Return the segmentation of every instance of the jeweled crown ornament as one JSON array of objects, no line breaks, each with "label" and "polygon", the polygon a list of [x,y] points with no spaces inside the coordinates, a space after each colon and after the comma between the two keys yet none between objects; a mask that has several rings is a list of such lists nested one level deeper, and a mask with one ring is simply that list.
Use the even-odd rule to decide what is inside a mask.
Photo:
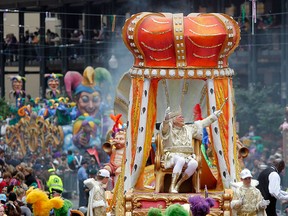
[{"label": "jeweled crown ornament", "polygon": [[127,20],[123,28],[122,33],[123,40],[130,51],[134,56],[134,64],[130,71],[131,75],[138,76],[176,78],[196,78],[230,76],[234,75],[234,71],[228,67],[228,56],[235,50],[239,43],[240,37],[240,29],[236,21],[230,16],[223,14],[212,13],[208,14],[192,13],[184,17],[182,13],[177,14],[163,13],[150,13],[145,12],[136,14]]}]

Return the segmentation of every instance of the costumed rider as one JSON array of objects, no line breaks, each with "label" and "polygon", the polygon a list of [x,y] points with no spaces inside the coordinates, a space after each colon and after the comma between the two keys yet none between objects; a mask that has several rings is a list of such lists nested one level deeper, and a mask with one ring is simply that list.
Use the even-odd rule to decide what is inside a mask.
[{"label": "costumed rider", "polygon": [[53,196],[52,192],[56,190],[62,193],[63,191],[63,183],[61,178],[56,174],[56,170],[53,168],[49,169],[48,171],[50,174],[48,181],[46,183],[50,196],[50,197],[54,197]]},{"label": "costumed rider", "polygon": [[[122,115],[123,114],[119,114],[115,116],[111,114],[110,116],[113,120],[115,123],[112,129],[111,141],[109,140],[107,144],[111,147],[111,151],[107,152],[110,156],[110,162],[104,165],[104,169],[106,169],[110,172],[111,176],[115,176],[114,179],[114,185],[116,184],[119,174],[120,176],[121,171],[121,167],[124,156],[125,149],[126,133],[126,125],[123,125],[122,121],[120,119]],[[104,145],[105,146],[106,142]]]},{"label": "costumed rider", "polygon": [[61,197],[64,201],[64,203],[62,207],[58,209],[55,208],[51,210],[50,215],[59,216],[65,216],[70,215],[70,210],[72,209],[73,205],[73,204],[70,200],[62,198],[62,192],[64,192],[56,188],[54,188],[52,186],[51,191],[52,198],[59,197]]},{"label": "costumed rider", "polygon": [[108,181],[110,177],[110,174],[108,170],[104,169],[100,169],[97,174],[96,179],[96,181],[94,178],[90,178],[84,181],[84,184],[88,187],[89,191],[88,207],[87,212],[87,216],[95,216],[93,215],[102,216],[106,216],[106,209],[107,205],[105,195],[105,188]]},{"label": "costumed rider", "polygon": [[245,215],[254,216],[262,216],[266,215],[265,210],[268,205],[269,205],[270,201],[268,200],[264,200],[263,196],[262,196],[260,191],[254,186],[260,183],[256,180],[253,181],[253,184],[251,184],[252,180],[252,176],[251,171],[245,168],[240,172],[241,181],[237,188],[236,189],[233,194],[233,200],[231,201],[231,205],[233,216],[247,216]]},{"label": "costumed rider", "polygon": [[[178,193],[180,185],[190,177],[191,177],[198,167],[198,163],[196,159],[192,145],[192,139],[194,138],[202,141],[203,132],[203,128],[207,127],[217,120],[222,112],[221,110],[218,110],[202,120],[196,121],[192,124],[186,124],[185,126],[184,118],[180,110],[173,112],[170,111],[170,107],[167,107],[165,114],[165,120],[161,123],[160,128],[160,134],[163,141],[164,153],[164,165],[166,169],[173,168],[171,185],[170,186],[169,192],[174,193]],[[187,167],[183,174],[182,169],[186,163]],[[178,182],[178,180],[181,174],[182,173],[182,176]]]}]

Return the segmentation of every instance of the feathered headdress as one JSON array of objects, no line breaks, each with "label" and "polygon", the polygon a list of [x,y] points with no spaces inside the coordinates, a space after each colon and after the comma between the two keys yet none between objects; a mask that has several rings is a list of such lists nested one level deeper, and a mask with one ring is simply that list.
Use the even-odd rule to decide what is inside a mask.
[{"label": "feathered headdress", "polygon": [[194,115],[194,121],[200,120],[204,119],[202,117],[202,113],[201,109],[200,104],[196,104],[193,111]]},{"label": "feathered headdress", "polygon": [[115,138],[115,135],[120,131],[124,129],[125,129],[125,128],[121,119],[120,119],[122,116],[122,114],[118,114],[116,115],[110,114],[110,118],[114,121],[114,124],[112,129],[113,133],[112,131],[112,137]]},{"label": "feathered headdress", "polygon": [[[203,120],[202,115],[202,111],[200,105],[201,104],[196,104],[194,107],[193,111],[194,117],[194,121]],[[203,128],[203,135],[202,142],[204,145],[206,150],[207,150],[209,142],[209,138],[208,133],[206,128]]]},{"label": "feathered headdress", "polygon": [[210,208],[214,206],[215,202],[216,201],[212,198],[206,198],[206,199],[200,196],[190,196],[188,200],[190,204],[190,208],[192,212],[193,216],[205,216],[210,212]]},{"label": "feathered headdress", "polygon": [[166,209],[165,213],[165,216],[189,216],[189,213],[179,204],[174,204],[170,206]]},{"label": "feathered headdress", "polygon": [[161,210],[157,208],[150,208],[148,212],[147,216],[163,216],[163,214]]},{"label": "feathered headdress", "polygon": [[165,210],[164,215],[161,210],[157,208],[150,208],[148,212],[148,216],[189,216],[189,212],[188,212],[184,209],[182,205],[178,204],[175,204],[171,205]]}]

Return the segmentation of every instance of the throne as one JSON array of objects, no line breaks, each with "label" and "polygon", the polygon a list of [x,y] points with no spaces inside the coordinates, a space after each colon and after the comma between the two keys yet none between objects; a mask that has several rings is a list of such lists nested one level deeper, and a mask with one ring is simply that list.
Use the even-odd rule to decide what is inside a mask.
[{"label": "throne", "polygon": [[[155,144],[156,142],[155,163],[155,192],[167,192],[164,188],[169,188],[171,181],[171,179],[173,168],[171,168],[165,169],[164,164],[163,158],[164,152],[162,141],[160,134],[158,133],[156,137]],[[193,192],[196,193],[200,192],[200,183],[201,165],[202,167],[201,160],[202,156],[201,149],[201,141],[196,139],[192,139],[192,143],[191,144],[194,150],[194,154],[196,155],[196,159],[198,163],[198,167],[194,174],[180,186],[179,191],[180,192],[184,192],[189,193]],[[187,167],[185,164],[182,171],[182,174]],[[191,191],[184,191],[188,189]]]}]

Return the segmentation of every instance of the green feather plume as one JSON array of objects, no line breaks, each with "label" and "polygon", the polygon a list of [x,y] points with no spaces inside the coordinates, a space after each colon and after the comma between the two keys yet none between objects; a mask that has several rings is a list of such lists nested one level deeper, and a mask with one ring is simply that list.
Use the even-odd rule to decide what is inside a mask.
[{"label": "green feather plume", "polygon": [[162,211],[160,209],[156,208],[150,208],[147,215],[150,216],[163,216]]},{"label": "green feather plume", "polygon": [[170,206],[169,206],[166,210],[164,215],[167,216],[189,216],[189,213],[179,204],[174,204]]}]

